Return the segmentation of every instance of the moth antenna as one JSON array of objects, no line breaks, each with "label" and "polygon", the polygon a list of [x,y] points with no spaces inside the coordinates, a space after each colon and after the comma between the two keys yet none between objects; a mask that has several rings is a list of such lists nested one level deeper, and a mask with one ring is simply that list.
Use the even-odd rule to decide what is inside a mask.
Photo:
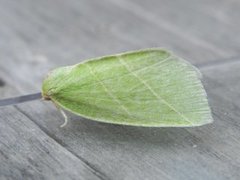
[{"label": "moth antenna", "polygon": [[64,122],[60,127],[62,128],[66,126],[68,122],[68,118],[65,112],[60,108],[59,109],[64,118]]}]

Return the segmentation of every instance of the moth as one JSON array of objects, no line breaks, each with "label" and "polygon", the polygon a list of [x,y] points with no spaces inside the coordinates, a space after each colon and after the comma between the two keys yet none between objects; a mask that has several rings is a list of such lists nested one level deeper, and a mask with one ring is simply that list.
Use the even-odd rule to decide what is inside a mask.
[{"label": "moth", "polygon": [[210,123],[213,121],[205,90],[201,82],[201,74],[198,69],[183,59],[164,49],[158,48],[152,48],[101,57],[88,60],[72,66],[61,67],[57,68],[50,72],[44,80],[42,87],[42,95],[45,100],[50,100],[60,108],[89,119],[101,122],[124,125],[151,127],[184,127],[199,126]]}]

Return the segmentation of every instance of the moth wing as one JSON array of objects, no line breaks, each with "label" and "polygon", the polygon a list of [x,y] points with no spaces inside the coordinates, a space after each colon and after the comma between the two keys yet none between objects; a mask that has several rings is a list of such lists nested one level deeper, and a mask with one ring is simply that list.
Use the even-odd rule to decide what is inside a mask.
[{"label": "moth wing", "polygon": [[98,121],[116,124],[131,125],[137,126],[172,127],[198,126],[212,122],[212,118],[205,91],[199,77],[199,71],[187,62],[167,51],[162,49],[148,49],[93,59],[73,66],[61,68],[51,74],[48,78],[52,85],[48,85],[45,91],[52,87],[51,99],[60,106],[78,115]]}]

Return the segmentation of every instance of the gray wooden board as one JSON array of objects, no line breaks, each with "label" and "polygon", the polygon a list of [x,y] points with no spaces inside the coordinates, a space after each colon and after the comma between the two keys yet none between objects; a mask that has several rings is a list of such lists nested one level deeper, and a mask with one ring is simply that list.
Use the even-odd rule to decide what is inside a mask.
[{"label": "gray wooden board", "polygon": [[1,118],[0,133],[0,179],[105,179],[102,175],[97,172],[84,161],[75,156],[41,130],[35,123],[30,121],[24,114],[19,112],[13,107],[10,107],[1,109],[0,120]]},{"label": "gray wooden board", "polygon": [[169,31],[184,37],[189,40],[200,44],[204,47],[221,54],[224,53],[220,51],[228,51],[234,53],[239,53],[239,38],[235,38],[235,35],[239,32],[240,28],[239,24],[239,20],[240,12],[239,14],[240,5],[238,1],[211,1],[205,0],[201,1],[193,0],[186,0],[172,1],[164,0],[160,1],[156,0],[151,0],[147,1],[143,0],[131,0],[133,1],[124,0],[120,1],[116,0],[112,0],[117,4],[123,8],[137,14],[143,18],[169,30]]},{"label": "gray wooden board", "polygon": [[[150,1],[84,0],[32,1],[28,0],[18,1],[0,0],[0,77],[2,86],[0,88],[1,97],[13,96],[32,92],[39,91],[42,79],[49,69],[62,65],[77,63],[86,58],[144,47],[161,46],[166,46],[200,67],[204,75],[204,82],[209,98],[215,120],[214,124],[196,128],[143,128],[112,125],[91,121],[69,114],[70,120],[69,124],[64,128],[59,127],[63,120],[61,115],[51,103],[38,101],[0,109],[0,174],[2,179],[91,179],[95,178],[104,179],[239,179],[240,175],[239,140],[239,92],[239,76],[240,65],[238,55],[240,38],[235,36],[239,26],[235,23],[238,19],[238,13],[229,9],[240,10],[239,2],[212,1],[210,8],[206,2],[196,1],[154,1]],[[213,9],[215,4],[219,9]]]}]

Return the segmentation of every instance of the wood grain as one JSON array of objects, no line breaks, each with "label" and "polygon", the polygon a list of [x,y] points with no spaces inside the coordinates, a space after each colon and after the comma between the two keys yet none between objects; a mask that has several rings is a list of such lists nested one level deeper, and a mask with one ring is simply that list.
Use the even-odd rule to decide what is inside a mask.
[{"label": "wood grain", "polygon": [[70,121],[66,127],[60,128],[63,118],[52,103],[40,101],[31,102],[12,107],[0,108],[0,162],[0,179],[132,179],[221,179],[240,179],[239,141],[240,135],[239,111],[240,67],[239,44],[240,38],[236,35],[239,31],[238,21],[240,6],[239,1],[193,1],[183,0],[179,1],[135,0],[130,1],[104,0],[100,1],[74,0],[50,0],[34,1],[0,0],[0,94],[1,98],[36,92],[41,88],[42,79],[50,69],[58,66],[79,63],[82,59],[129,50],[157,46],[165,46],[200,67],[204,77],[203,81],[207,92],[215,121],[212,125],[195,128],[145,128],[111,125],[87,120],[68,113]]}]

